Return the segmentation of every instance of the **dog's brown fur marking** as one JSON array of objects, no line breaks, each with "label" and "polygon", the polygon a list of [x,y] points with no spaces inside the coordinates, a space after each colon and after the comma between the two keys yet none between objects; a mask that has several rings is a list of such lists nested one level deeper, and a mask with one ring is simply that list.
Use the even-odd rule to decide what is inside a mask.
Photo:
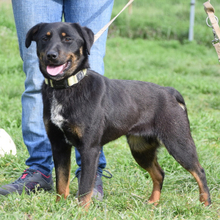
[{"label": "dog's brown fur marking", "polygon": [[152,179],[153,183],[153,188],[152,193],[150,197],[148,202],[156,204],[160,200],[161,190],[163,182],[164,177],[161,174],[161,170],[162,170],[155,158],[153,164],[152,162],[152,166],[146,169],[149,173]]},{"label": "dog's brown fur marking", "polygon": [[83,53],[83,47],[80,47],[80,54],[82,57]]},{"label": "dog's brown fur marking", "polygon": [[71,125],[71,131],[72,133],[77,135],[79,137],[77,138],[82,138],[83,137],[83,133],[81,128],[79,126],[75,126]]},{"label": "dog's brown fur marking", "polygon": [[86,207],[84,208],[88,209],[91,201],[91,196],[92,198],[93,191],[91,191],[85,195],[79,197],[79,201],[81,206]]},{"label": "dog's brown fur marking", "polygon": [[207,207],[209,204],[209,195],[205,189],[204,190],[204,185],[203,183],[196,172],[191,172],[191,173],[194,177],[196,180],[198,184],[199,188],[200,198],[199,196],[200,202],[201,202],[205,204]]},{"label": "dog's brown fur marking", "polygon": [[[57,193],[62,196],[63,196],[65,200],[69,194],[69,187],[70,179],[70,175],[69,173],[68,180],[66,180],[67,178],[65,174],[65,168],[58,168],[59,178],[57,182]],[[57,201],[59,201],[60,197],[61,196],[57,196]]]}]

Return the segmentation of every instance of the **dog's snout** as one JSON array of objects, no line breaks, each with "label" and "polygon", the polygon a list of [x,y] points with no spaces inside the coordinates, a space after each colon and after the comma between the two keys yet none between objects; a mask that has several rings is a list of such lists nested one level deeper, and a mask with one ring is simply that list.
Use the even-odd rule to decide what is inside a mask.
[{"label": "dog's snout", "polygon": [[52,60],[54,60],[58,58],[58,52],[54,51],[48,51],[47,54],[47,59]]}]

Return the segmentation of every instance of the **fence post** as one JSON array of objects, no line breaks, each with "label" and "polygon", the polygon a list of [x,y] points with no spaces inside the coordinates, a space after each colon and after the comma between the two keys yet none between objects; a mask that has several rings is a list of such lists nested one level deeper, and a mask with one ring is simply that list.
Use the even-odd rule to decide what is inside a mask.
[{"label": "fence post", "polygon": [[195,0],[191,0],[191,4],[189,5],[191,5],[190,10],[190,18],[189,33],[189,41],[192,41],[194,36],[192,35],[194,35],[193,32],[194,26],[195,12]]}]

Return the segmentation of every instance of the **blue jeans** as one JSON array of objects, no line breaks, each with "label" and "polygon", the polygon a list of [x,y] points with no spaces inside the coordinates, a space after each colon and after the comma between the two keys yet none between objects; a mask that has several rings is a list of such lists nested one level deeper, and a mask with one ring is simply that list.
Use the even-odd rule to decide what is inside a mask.
[{"label": "blue jeans", "polygon": [[[25,86],[25,91],[22,96],[22,128],[23,138],[29,152],[30,156],[26,161],[26,165],[33,169],[36,169],[48,176],[52,171],[54,164],[53,165],[51,146],[46,134],[43,122],[43,110],[41,92],[41,86],[43,81],[43,77],[39,69],[38,59],[36,53],[36,45],[34,41],[28,49],[25,46],[25,39],[27,31],[36,24],[42,22],[61,22],[63,17],[66,22],[76,22],[91,29],[95,34],[105,25],[109,22],[111,15],[114,0],[24,0],[20,1],[16,0],[12,0],[13,9],[19,44],[20,54],[23,61],[23,69],[26,75]],[[104,64],[103,59],[105,55],[105,50],[107,35],[107,30],[96,42],[91,49],[89,58],[91,69],[103,75],[104,73]],[[98,168],[100,170],[106,166],[106,160],[103,151],[101,151]],[[77,173],[80,169],[81,161],[79,152],[76,149],[76,161],[79,167],[76,172]]]}]

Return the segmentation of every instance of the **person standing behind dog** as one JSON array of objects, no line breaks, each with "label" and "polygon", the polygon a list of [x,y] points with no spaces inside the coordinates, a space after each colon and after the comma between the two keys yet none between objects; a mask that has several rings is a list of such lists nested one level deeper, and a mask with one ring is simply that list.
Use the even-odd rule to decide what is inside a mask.
[{"label": "person standing behind dog", "polygon": [[[53,186],[52,175],[53,163],[51,147],[47,137],[43,121],[43,106],[41,94],[41,86],[44,79],[39,69],[38,59],[36,53],[36,45],[33,43],[27,50],[25,43],[26,34],[30,28],[38,23],[43,22],[51,23],[52,22],[61,22],[63,17],[65,22],[78,23],[82,26],[86,26],[96,33],[110,21],[114,0],[39,0],[12,0],[13,10],[19,44],[20,54],[23,61],[23,69],[26,75],[25,86],[25,90],[22,96],[22,128],[23,138],[29,152],[30,156],[25,162],[28,167],[16,181],[0,187],[0,194],[5,195],[15,192],[21,194],[24,187],[26,191],[33,191],[36,186],[45,190],[51,190]],[[89,58],[91,69],[103,75],[104,73],[104,63],[103,59],[105,55],[105,51],[107,36],[107,30],[95,43],[91,49]],[[92,195],[101,200],[103,196],[102,179],[101,181],[102,170],[106,165],[106,160],[103,151],[101,151],[95,185]],[[80,178],[80,172],[81,160],[79,152],[75,149],[76,162],[79,167],[76,171],[76,176]]]}]

